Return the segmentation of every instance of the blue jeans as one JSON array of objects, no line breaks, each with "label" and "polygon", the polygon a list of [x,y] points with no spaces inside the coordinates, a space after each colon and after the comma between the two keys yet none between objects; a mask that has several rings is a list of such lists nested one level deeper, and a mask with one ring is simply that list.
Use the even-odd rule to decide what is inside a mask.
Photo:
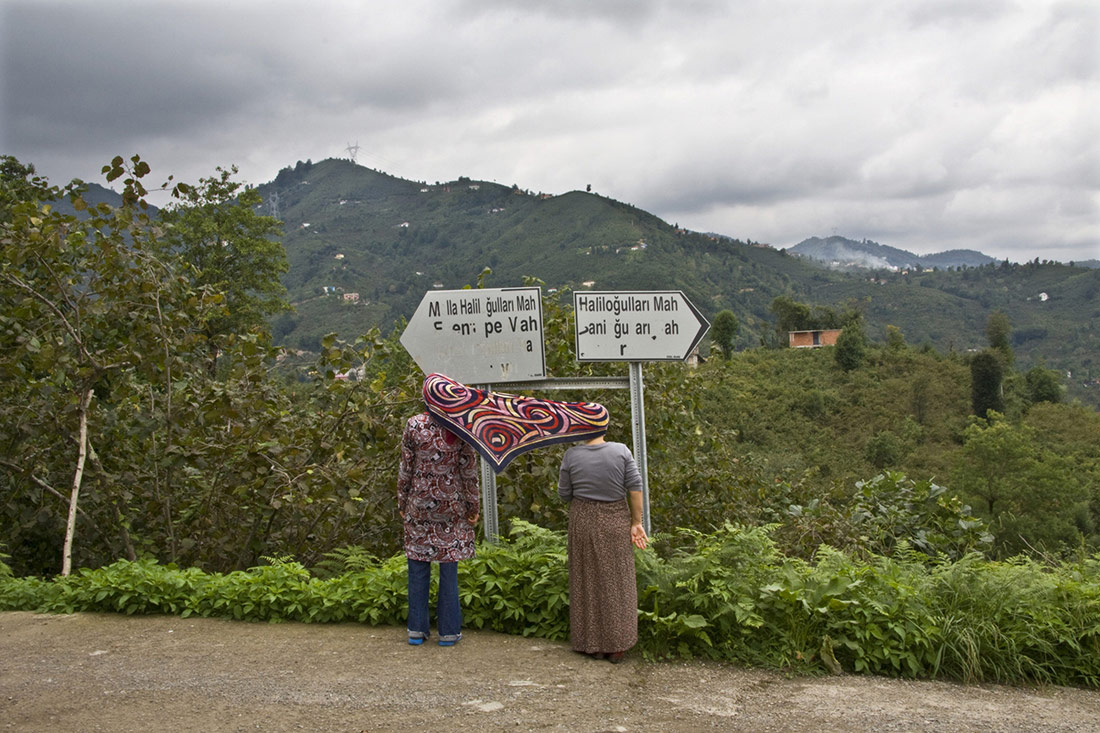
[{"label": "blue jeans", "polygon": [[[462,617],[458,593],[457,562],[439,562],[439,582],[437,600],[436,621],[440,642],[457,641],[461,638]],[[429,609],[429,592],[432,563],[408,559],[408,598],[409,610],[407,628],[409,637],[426,639],[430,637]]]}]

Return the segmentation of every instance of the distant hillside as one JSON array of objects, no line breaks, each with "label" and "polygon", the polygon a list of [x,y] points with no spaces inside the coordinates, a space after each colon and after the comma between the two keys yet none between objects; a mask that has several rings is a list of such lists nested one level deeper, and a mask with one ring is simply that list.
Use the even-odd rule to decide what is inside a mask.
[{"label": "distant hillside", "polygon": [[[726,237],[683,231],[636,207],[581,190],[550,196],[468,178],[432,183],[404,180],[339,159],[287,167],[272,182],[259,186],[266,210],[284,221],[289,270],[284,280],[297,311],[275,317],[273,329],[277,342],[316,351],[322,334],[334,331],[351,340],[376,325],[387,331],[411,315],[427,290],[475,286],[484,268],[492,268],[487,287],[522,286],[525,275],[542,279],[547,293],[555,289],[680,290],[710,319],[721,309],[733,310],[741,325],[734,346],[739,349],[779,343],[770,303],[780,294],[814,305],[862,310],[870,339],[882,342],[887,324],[899,328],[911,344],[963,352],[985,347],[985,322],[995,309],[1006,313],[1012,325],[1018,368],[1041,364],[1069,375],[1070,394],[1100,406],[1100,291],[1100,270],[1054,263],[999,264],[976,252],[985,266],[969,266],[953,256],[920,270],[833,271],[808,258]],[[865,248],[877,257],[920,257],[870,242]]]},{"label": "distant hillside", "polygon": [[[122,196],[113,190],[96,183],[86,183],[86,190],[82,197],[90,205],[96,205],[103,203],[113,207],[122,206]],[[77,214],[66,197],[56,203],[57,210],[66,214]],[[157,207],[149,206],[148,212],[150,216],[156,215]]]},{"label": "distant hillside", "polygon": [[960,267],[978,267],[995,262],[994,258],[972,250],[953,250],[923,256],[867,240],[857,241],[838,236],[832,236],[827,238],[811,237],[788,249],[792,253],[824,264],[832,269],[875,269],[898,270],[917,268],[926,269]]},{"label": "distant hillside", "polygon": [[274,324],[277,339],[307,349],[330,329],[355,336],[374,324],[387,328],[411,314],[427,290],[474,286],[484,268],[492,269],[487,287],[521,286],[524,276],[538,277],[550,288],[633,290],[679,289],[709,315],[727,307],[738,312],[746,345],[757,343],[771,329],[769,305],[776,294],[790,290],[791,284],[824,276],[819,268],[776,250],[680,230],[634,206],[579,190],[552,197],[489,182],[466,179],[431,183],[404,180],[342,160],[327,160],[283,169],[273,182],[258,187],[268,210],[283,219],[290,270],[284,280],[298,313],[281,316]]}]

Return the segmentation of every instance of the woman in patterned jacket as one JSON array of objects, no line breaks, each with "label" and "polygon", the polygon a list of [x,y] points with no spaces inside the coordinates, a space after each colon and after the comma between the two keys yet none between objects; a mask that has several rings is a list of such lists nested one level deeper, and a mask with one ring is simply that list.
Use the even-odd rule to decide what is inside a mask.
[{"label": "woman in patterned jacket", "polygon": [[472,447],[438,424],[426,412],[409,418],[403,433],[397,490],[398,508],[404,523],[404,547],[408,562],[408,644],[421,645],[430,635],[429,610],[429,590],[432,562],[439,564],[439,578],[436,620],[440,646],[452,646],[461,639],[462,616],[458,593],[457,561],[474,557],[475,531],[480,509],[479,500],[477,453]]}]

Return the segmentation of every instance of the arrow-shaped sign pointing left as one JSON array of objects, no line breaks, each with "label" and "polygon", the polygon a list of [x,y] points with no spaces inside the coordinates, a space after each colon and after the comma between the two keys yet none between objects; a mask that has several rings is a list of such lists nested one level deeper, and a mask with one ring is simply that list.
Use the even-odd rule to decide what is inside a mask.
[{"label": "arrow-shaped sign pointing left", "polygon": [[541,288],[519,288],[430,291],[426,293],[399,340],[424,373],[440,373],[465,384],[485,384],[542,379],[545,375],[541,298]]}]

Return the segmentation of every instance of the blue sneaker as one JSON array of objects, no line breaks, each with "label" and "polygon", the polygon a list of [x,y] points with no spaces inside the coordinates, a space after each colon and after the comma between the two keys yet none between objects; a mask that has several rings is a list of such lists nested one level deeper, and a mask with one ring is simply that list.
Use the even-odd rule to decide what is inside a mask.
[{"label": "blue sneaker", "polygon": [[439,646],[449,647],[455,645],[462,637],[461,633],[455,637],[451,637],[441,638],[439,642]]},{"label": "blue sneaker", "polygon": [[411,645],[421,645],[425,642],[423,638],[419,638],[409,637],[408,642]]}]

